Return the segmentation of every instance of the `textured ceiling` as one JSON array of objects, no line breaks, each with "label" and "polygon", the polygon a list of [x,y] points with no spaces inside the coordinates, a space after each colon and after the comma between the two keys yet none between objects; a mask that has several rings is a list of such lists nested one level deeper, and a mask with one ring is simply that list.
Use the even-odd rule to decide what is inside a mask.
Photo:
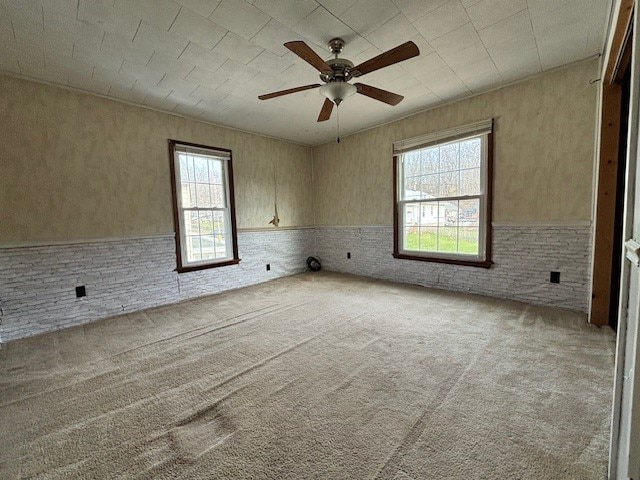
[{"label": "textured ceiling", "polygon": [[404,101],[394,108],[358,94],[347,99],[340,107],[340,129],[344,134],[391,120],[444,101],[476,93],[602,52],[610,0],[191,0],[0,0],[0,70],[96,93],[219,124],[313,145],[333,138],[336,132],[336,115],[323,124],[315,122],[323,102],[316,89],[262,102],[256,98],[260,94],[319,81],[316,71],[282,46],[285,41],[304,40],[324,58],[330,57],[325,43],[337,35],[348,42],[341,56],[358,63],[412,39],[421,50],[421,56],[361,77],[359,81],[404,95]]}]

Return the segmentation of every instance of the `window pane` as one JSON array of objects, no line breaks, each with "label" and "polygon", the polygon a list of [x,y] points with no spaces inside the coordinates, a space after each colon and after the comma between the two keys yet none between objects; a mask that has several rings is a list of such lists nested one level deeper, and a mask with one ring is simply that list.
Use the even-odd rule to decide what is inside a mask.
[{"label": "window pane", "polygon": [[205,235],[200,237],[201,243],[202,260],[216,259],[215,238],[213,235]]},{"label": "window pane", "polygon": [[439,169],[439,159],[440,155],[438,147],[433,148],[428,148],[421,151],[421,175],[429,174],[433,174],[438,173]]},{"label": "window pane", "polygon": [[420,205],[421,204],[417,203],[404,204],[404,227],[418,226],[420,221]]},{"label": "window pane", "polygon": [[460,168],[479,168],[481,164],[481,138],[475,138],[461,142],[460,143]]},{"label": "window pane", "polygon": [[459,253],[466,254],[478,255],[479,251],[479,227],[467,227],[461,225],[459,229]]},{"label": "window pane", "polygon": [[211,185],[211,206],[218,208],[226,208],[226,200],[224,192],[224,189],[222,185]]},{"label": "window pane", "polygon": [[217,235],[214,237],[215,241],[215,247],[216,257],[218,259],[227,257],[228,235]]},{"label": "window pane", "polygon": [[189,173],[187,166],[187,155],[183,154],[178,154],[179,161],[180,177],[183,182],[187,182],[191,180],[188,175]]},{"label": "window pane", "polygon": [[419,251],[419,228],[415,226],[410,227],[406,227],[403,229],[404,235],[403,244],[405,250]]},{"label": "window pane", "polygon": [[187,166],[186,177],[190,182],[194,182],[195,180],[193,157],[193,156],[190,155],[186,155],[186,160]]},{"label": "window pane", "polygon": [[187,208],[196,207],[196,193],[195,184],[191,183],[181,183],[181,191],[182,207]]},{"label": "window pane", "polygon": [[208,160],[205,158],[199,156],[195,156],[194,161],[195,181],[199,183],[209,183]]},{"label": "window pane", "polygon": [[224,161],[218,160],[209,160],[209,183],[221,185],[223,182],[223,177],[222,162]]},{"label": "window pane", "polygon": [[440,202],[440,207],[444,212],[444,216],[440,218],[438,230],[438,241],[437,250],[440,252],[446,252],[457,253],[458,243],[458,201],[452,202]]},{"label": "window pane", "polygon": [[214,211],[213,214],[213,232],[215,235],[224,234],[228,233],[226,226],[225,216],[224,212]]},{"label": "window pane", "polygon": [[438,202],[423,202],[420,206],[420,211],[419,226],[429,226],[436,227],[438,224]]},{"label": "window pane", "polygon": [[197,206],[203,208],[211,208],[211,187],[207,184],[203,184],[197,183],[195,187],[197,199],[196,200]]},{"label": "window pane", "polygon": [[448,196],[458,196],[458,181],[459,171],[451,171],[449,172],[439,174],[439,196],[443,197]]},{"label": "window pane", "polygon": [[199,235],[199,217],[197,211],[183,211],[184,219],[185,235],[189,236],[194,235]]},{"label": "window pane", "polygon": [[438,227],[434,225],[430,227],[420,227],[420,251],[430,251],[432,252],[437,250],[437,241]]},{"label": "window pane", "polygon": [[200,230],[199,231],[200,235],[213,235],[214,231],[213,230],[213,213],[210,211],[199,211],[199,226]]},{"label": "window pane", "polygon": [[433,198],[438,196],[439,188],[439,175],[435,174],[427,175],[421,177],[421,191],[424,192],[423,198]]},{"label": "window pane", "polygon": [[200,239],[200,236],[186,236],[187,243],[186,247],[187,255],[187,261],[190,262],[200,261],[202,258]]},{"label": "window pane", "polygon": [[460,170],[460,195],[477,195],[481,193],[480,188],[481,177],[480,168],[471,168],[473,169]]},{"label": "window pane", "polygon": [[410,177],[421,176],[420,157],[420,151],[415,152],[410,152],[404,155],[403,160],[404,176],[405,178]]},{"label": "window pane", "polygon": [[460,200],[460,224],[464,226],[471,226],[478,227],[480,224],[480,204],[479,199],[472,199],[468,200]]},{"label": "window pane", "polygon": [[440,172],[443,172],[457,170],[459,167],[459,143],[453,143],[440,147]]},{"label": "window pane", "polygon": [[420,176],[413,176],[411,177],[406,177],[404,184],[404,200],[414,200],[422,198],[422,193],[420,191],[421,184],[421,180],[422,180]]}]

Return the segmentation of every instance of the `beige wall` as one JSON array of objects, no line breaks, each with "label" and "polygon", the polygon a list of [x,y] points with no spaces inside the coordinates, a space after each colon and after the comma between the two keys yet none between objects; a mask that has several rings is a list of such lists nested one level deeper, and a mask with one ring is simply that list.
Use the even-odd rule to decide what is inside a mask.
[{"label": "beige wall", "polygon": [[311,148],[218,127],[101,98],[0,75],[0,142],[3,146],[0,161],[0,244],[7,244],[171,233],[173,229],[173,220],[167,138],[232,149],[233,155],[238,228],[266,227],[273,214],[274,166],[277,170],[279,214],[282,226],[301,226],[313,223]]},{"label": "beige wall", "polygon": [[589,85],[589,81],[598,77],[598,60],[592,60],[542,75],[522,83],[414,115],[406,119],[343,138],[340,144],[333,142],[314,147],[315,220],[318,225],[390,225],[392,221],[392,145],[394,141],[493,117],[495,121],[494,221],[523,223],[588,221],[591,217],[594,136],[598,84]]}]

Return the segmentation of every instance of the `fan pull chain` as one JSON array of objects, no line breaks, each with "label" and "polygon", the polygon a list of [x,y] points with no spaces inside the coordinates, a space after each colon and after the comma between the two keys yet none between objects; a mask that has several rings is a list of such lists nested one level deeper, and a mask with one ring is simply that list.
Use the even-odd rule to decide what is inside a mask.
[{"label": "fan pull chain", "polygon": [[339,106],[336,107],[337,126],[337,142],[339,145],[340,141],[340,132],[339,113]]}]

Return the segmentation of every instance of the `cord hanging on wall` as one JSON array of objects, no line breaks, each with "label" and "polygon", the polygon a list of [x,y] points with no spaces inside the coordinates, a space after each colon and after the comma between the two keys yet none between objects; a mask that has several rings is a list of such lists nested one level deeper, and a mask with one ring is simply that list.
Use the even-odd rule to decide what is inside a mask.
[{"label": "cord hanging on wall", "polygon": [[273,225],[274,227],[278,227],[279,223],[280,220],[278,215],[277,198],[277,175],[275,163],[274,164],[274,215],[272,219],[272,220],[268,223]]}]

